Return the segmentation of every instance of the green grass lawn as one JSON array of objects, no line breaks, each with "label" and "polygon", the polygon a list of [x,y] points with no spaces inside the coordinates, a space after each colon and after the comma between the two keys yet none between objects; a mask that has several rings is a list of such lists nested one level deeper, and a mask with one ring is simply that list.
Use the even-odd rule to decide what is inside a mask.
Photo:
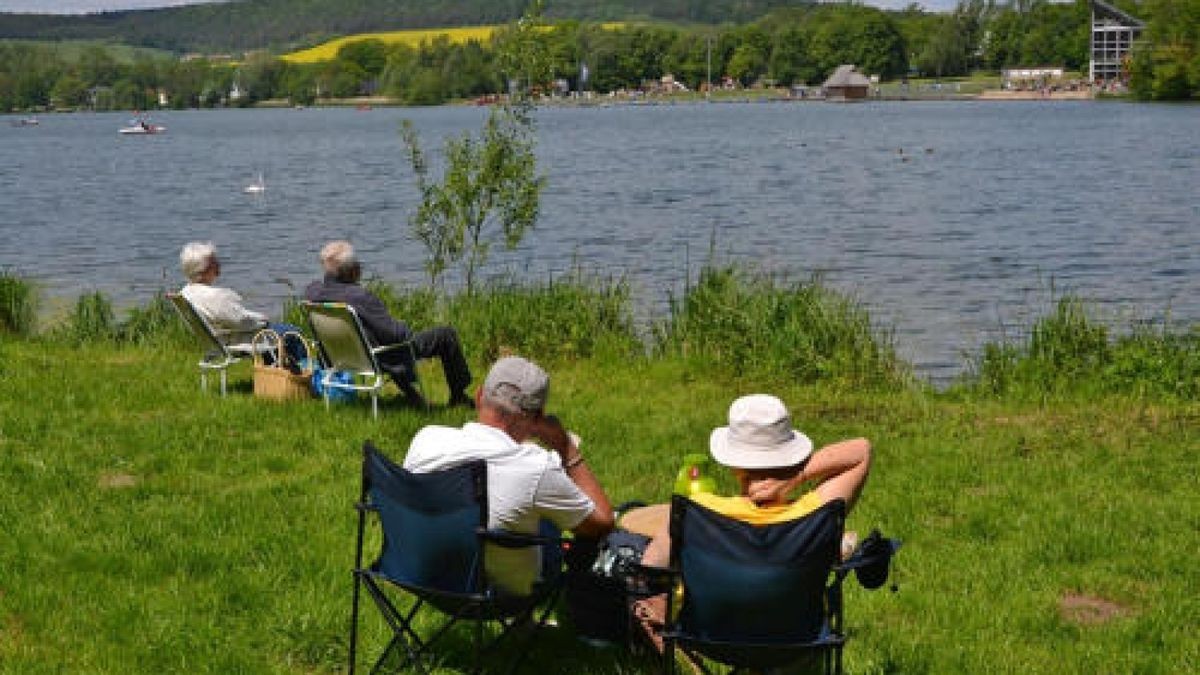
[{"label": "green grass lawn", "polygon": [[[735,396],[766,388],[791,404],[797,425],[820,443],[862,434],[874,440],[876,460],[868,487],[847,525],[863,534],[874,526],[905,541],[893,576],[899,591],[867,592],[850,583],[847,600],[848,673],[1182,673],[1200,665],[1197,553],[1200,549],[1200,486],[1195,455],[1200,437],[1200,405],[1193,400],[1163,405],[1110,397],[1023,404],[909,390],[878,395],[717,375],[673,357],[642,360],[596,356],[552,363],[552,408],[583,436],[590,463],[615,499],[666,499],[682,455],[706,450],[708,435]],[[412,434],[424,423],[461,424],[469,412],[436,408],[426,413],[385,405],[377,422],[366,404],[325,410],[319,401],[272,405],[249,395],[249,365],[234,366],[229,397],[199,391],[194,352],[186,347],[76,346],[1,338],[0,357],[0,673],[333,672],[345,668],[360,445],[369,438],[399,459]],[[579,643],[560,629],[531,657],[543,672],[633,673],[649,671],[650,663]],[[380,647],[384,632],[370,616],[366,651]],[[427,370],[435,401],[445,400],[440,373]]]}]

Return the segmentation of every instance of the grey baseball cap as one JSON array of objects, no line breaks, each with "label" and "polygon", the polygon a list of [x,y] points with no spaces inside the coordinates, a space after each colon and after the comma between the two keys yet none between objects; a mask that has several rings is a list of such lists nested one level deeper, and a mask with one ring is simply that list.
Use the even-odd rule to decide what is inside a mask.
[{"label": "grey baseball cap", "polygon": [[500,403],[513,411],[534,412],[544,409],[548,394],[549,378],[545,371],[535,363],[518,356],[508,356],[497,360],[490,370],[483,384],[485,396],[491,400]]}]

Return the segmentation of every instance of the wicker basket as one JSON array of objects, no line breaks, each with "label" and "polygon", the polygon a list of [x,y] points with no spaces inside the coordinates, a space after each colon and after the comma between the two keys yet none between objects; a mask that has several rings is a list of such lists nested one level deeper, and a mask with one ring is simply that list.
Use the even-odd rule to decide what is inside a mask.
[{"label": "wicker basket", "polygon": [[[284,335],[295,335],[304,346],[307,356],[305,370],[295,373],[284,366],[286,354],[284,348],[284,337],[272,329],[265,329],[258,332],[252,341],[253,351],[253,389],[255,397],[278,401],[287,401],[307,399],[313,396],[311,389],[312,367],[313,361],[311,348],[303,336],[297,333],[288,333]],[[258,345],[266,343],[276,356],[272,365],[265,364],[263,352]]]}]

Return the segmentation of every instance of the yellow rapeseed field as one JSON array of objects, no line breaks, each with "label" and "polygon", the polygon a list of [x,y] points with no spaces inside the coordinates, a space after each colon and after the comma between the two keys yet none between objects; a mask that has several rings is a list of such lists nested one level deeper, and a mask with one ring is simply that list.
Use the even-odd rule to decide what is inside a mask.
[{"label": "yellow rapeseed field", "polygon": [[[305,64],[331,60],[335,58],[339,49],[348,43],[376,38],[388,44],[402,43],[415,48],[424,42],[429,42],[440,36],[446,36],[452,44],[460,44],[475,40],[485,43],[502,26],[496,25],[423,29],[418,29],[371,33],[363,33],[340,37],[310,48],[282,55],[280,58],[291,63]],[[620,21],[601,24],[605,30],[615,30],[625,26]]]},{"label": "yellow rapeseed field", "polygon": [[468,27],[420,29],[373,33],[362,33],[337,38],[311,48],[283,55],[281,59],[294,63],[312,63],[334,59],[339,49],[346,44],[367,39],[377,39],[389,44],[400,43],[416,48],[423,42],[429,42],[440,36],[445,36],[455,45],[475,40],[483,42],[489,39],[500,26],[477,26]]}]

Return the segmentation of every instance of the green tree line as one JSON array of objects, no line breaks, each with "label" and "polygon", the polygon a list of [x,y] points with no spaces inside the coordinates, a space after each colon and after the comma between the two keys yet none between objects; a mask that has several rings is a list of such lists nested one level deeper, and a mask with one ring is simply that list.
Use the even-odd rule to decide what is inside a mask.
[{"label": "green tree line", "polygon": [[1147,0],[1144,6],[1150,17],[1140,49],[1136,49],[1131,65],[1131,81],[1134,92],[1139,98],[1165,100],[1194,99],[1200,97],[1200,0]]},{"label": "green tree line", "polygon": [[[1078,70],[1087,69],[1090,9],[1086,0],[1065,4],[1027,0],[998,5],[987,0],[962,0],[952,13],[928,13],[915,6],[896,13],[856,4],[815,5],[778,9],[755,21],[720,26],[635,23],[612,29],[592,21],[557,21],[543,34],[554,79],[565,81],[571,88],[604,92],[634,88],[669,73],[692,90],[727,76],[745,86],[818,84],[841,63],[855,63],[861,71],[889,80],[915,74],[941,78],[1020,65],[1059,65]],[[508,78],[495,57],[495,41],[457,44],[438,38],[417,47],[365,39],[345,46],[332,61],[314,64],[291,64],[259,50],[238,62],[142,56],[129,61],[118,61],[100,44],[69,51],[23,42],[0,43],[0,111],[48,108],[141,109],[157,106],[161,92],[170,108],[252,104],[274,98],[307,105],[318,99],[379,94],[410,104],[431,104],[504,92]],[[1148,20],[1130,69],[1134,93],[1147,98],[1178,99],[1195,97],[1200,90],[1200,0],[1152,0],[1129,11]]]},{"label": "green tree line", "polygon": [[[501,24],[513,21],[523,13],[530,0],[245,0],[153,10],[114,12],[84,16],[0,14],[0,38],[49,39],[114,39],[123,43],[186,52],[227,52],[268,47],[285,48],[313,43],[327,37],[362,32],[414,28]],[[758,18],[778,7],[812,5],[814,0],[555,0],[546,7],[546,18],[600,21],[627,20],[715,23],[741,23]]]}]

